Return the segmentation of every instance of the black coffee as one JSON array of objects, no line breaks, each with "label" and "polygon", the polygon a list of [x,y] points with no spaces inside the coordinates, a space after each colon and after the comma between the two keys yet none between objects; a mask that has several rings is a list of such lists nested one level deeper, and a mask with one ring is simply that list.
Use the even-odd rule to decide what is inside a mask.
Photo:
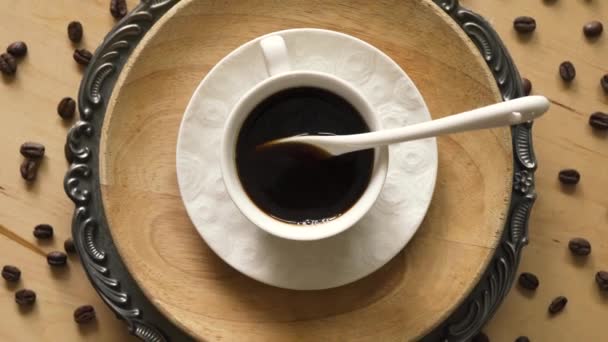
[{"label": "black coffee", "polygon": [[263,211],[276,218],[290,223],[309,224],[331,220],[339,216],[353,206],[367,188],[372,172],[374,156],[374,150],[359,151],[329,158],[318,150],[301,144],[276,145],[275,147],[259,147],[265,143],[276,139],[303,134],[329,134],[342,135],[368,132],[369,128],[357,110],[342,98],[332,93],[321,89],[309,87],[301,87],[284,90],[271,96],[258,105],[244,122],[238,137],[236,149],[236,163],[239,178],[244,189],[252,201]]}]

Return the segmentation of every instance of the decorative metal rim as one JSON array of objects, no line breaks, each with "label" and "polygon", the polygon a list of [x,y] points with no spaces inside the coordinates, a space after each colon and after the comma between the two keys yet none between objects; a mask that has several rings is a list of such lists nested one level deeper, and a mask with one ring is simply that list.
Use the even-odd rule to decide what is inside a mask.
[{"label": "decorative metal rim", "polygon": [[[135,47],[152,26],[179,0],[141,0],[140,4],[113,28],[96,51],[83,77],[78,95],[80,119],[69,131],[65,147],[66,157],[71,164],[64,180],[64,190],[76,206],[72,224],[72,235],[87,275],[102,299],[118,317],[126,322],[130,333],[145,341],[156,342],[194,340],[163,316],[159,311],[145,296],[129,273],[113,243],[102,204],[99,175],[99,151],[100,133],[107,107],[107,103],[121,70]],[[528,219],[536,197],[534,182],[536,162],[532,146],[531,122],[511,127],[514,157],[514,174],[512,195],[506,223],[499,245],[480,281],[457,309],[445,320],[424,337],[421,341],[469,341],[492,316],[506,295],[514,279],[523,247],[528,243]],[[457,0],[431,0],[455,20],[477,47],[488,65],[505,100],[523,96],[520,76],[509,54],[497,34],[482,17],[461,6]]]}]

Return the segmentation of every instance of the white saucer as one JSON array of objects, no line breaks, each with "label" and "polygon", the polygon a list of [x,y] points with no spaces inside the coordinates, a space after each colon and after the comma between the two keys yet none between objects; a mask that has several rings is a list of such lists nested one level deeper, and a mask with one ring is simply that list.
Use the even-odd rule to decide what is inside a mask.
[{"label": "white saucer", "polygon": [[[331,288],[355,281],[375,271],[389,261],[407,244],[422,222],[430,203],[435,184],[438,161],[436,139],[428,139],[391,146],[387,180],[378,201],[366,216],[355,226],[343,233],[327,239],[307,242],[286,240],[269,235],[248,221],[231,200],[223,184],[219,160],[220,139],[224,122],[238,98],[253,86],[267,77],[263,58],[258,43],[261,36],[243,45],[224,58],[207,74],[194,93],[186,110],[179,132],[177,147],[177,173],[179,186],[186,209],[196,229],[213,251],[232,267],[259,281],[282,288],[308,290]],[[294,29],[280,32],[285,40],[293,70],[310,70],[326,72],[337,76],[351,83],[367,97],[381,115],[383,128],[392,128],[430,120],[430,115],[422,97],[410,79],[398,65],[378,49],[354,37],[331,31],[315,29]]]}]

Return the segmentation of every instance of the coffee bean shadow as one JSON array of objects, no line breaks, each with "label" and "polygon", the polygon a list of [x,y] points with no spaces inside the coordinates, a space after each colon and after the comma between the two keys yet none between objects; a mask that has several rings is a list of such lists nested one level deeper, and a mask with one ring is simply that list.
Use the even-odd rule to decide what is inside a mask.
[{"label": "coffee bean shadow", "polygon": [[513,29],[513,33],[512,33],[515,37],[516,40],[521,43],[529,43],[532,41],[536,40],[535,38],[536,34],[535,32],[527,33],[519,33],[514,30]]},{"label": "coffee bean shadow", "polygon": [[556,0],[543,0],[543,4],[548,5],[555,5],[560,3]]},{"label": "coffee bean shadow", "polygon": [[51,274],[54,279],[61,280],[69,280],[71,276],[71,272],[70,270],[69,263],[64,266],[50,266],[49,264],[50,272]]},{"label": "coffee bean shadow", "polygon": [[68,255],[68,260],[71,262],[79,262],[80,260],[78,253],[67,253],[66,251],[67,257]]},{"label": "coffee bean shadow", "polygon": [[31,181],[27,181],[23,180],[26,184],[26,188],[28,192],[31,192],[36,194],[39,193],[39,188],[40,188],[39,184],[37,180]]},{"label": "coffee bean shadow", "polygon": [[604,290],[597,289],[597,284],[594,284],[594,288],[595,286],[598,293],[598,296],[601,302],[606,305],[607,303],[608,305],[608,291]]},{"label": "coffee bean shadow", "polygon": [[577,192],[577,187],[576,185],[568,184],[564,184],[560,183],[561,190],[565,193],[571,195]]},{"label": "coffee bean shadow", "polygon": [[601,1],[593,0],[578,0],[583,3],[587,6],[597,7],[598,5]]},{"label": "coffee bean shadow", "polygon": [[46,247],[54,245],[55,241],[54,240],[56,239],[52,238],[47,238],[49,239],[36,239],[36,244],[40,245],[41,246],[46,246]]},{"label": "coffee bean shadow", "polygon": [[2,77],[3,83],[7,84],[7,85],[12,83],[15,82],[16,77],[14,76],[16,75],[8,75],[2,74]]},{"label": "coffee bean shadow", "polygon": [[592,135],[597,138],[603,139],[607,139],[608,137],[608,130],[604,130],[594,129],[590,127]]},{"label": "coffee bean shadow", "polygon": [[602,35],[597,36],[593,37],[588,37],[583,35],[584,37],[587,42],[593,44],[600,40],[601,39]]},{"label": "coffee bean shadow", "polygon": [[533,299],[536,295],[536,291],[534,290],[532,290],[526,289],[518,285],[519,286],[516,286],[519,293],[525,297],[529,299]]},{"label": "coffee bean shadow", "polygon": [[582,268],[586,266],[590,261],[588,260],[590,259],[589,256],[586,256],[570,255],[573,265],[578,268]]},{"label": "coffee bean shadow", "polygon": [[[72,127],[74,122],[74,118],[66,119],[62,119],[60,116],[59,119],[61,121],[61,125],[65,128],[68,129]],[[76,115],[73,116],[76,117]]]},{"label": "coffee bean shadow", "polygon": [[4,283],[5,289],[9,291],[13,291],[17,288],[19,287],[21,280],[14,282],[5,281]]},{"label": "coffee bean shadow", "polygon": [[38,311],[37,305],[38,304],[34,303],[31,305],[20,305],[16,304],[20,313],[21,314],[26,315],[30,315],[33,313]]},{"label": "coffee bean shadow", "polygon": [[99,329],[99,324],[96,318],[92,321],[87,323],[82,324],[78,324],[78,333],[82,336],[86,336],[97,333]]},{"label": "coffee bean shadow", "polygon": [[576,81],[577,80],[573,80],[568,82],[563,80],[559,74],[559,72],[558,70],[556,78],[560,85],[561,90],[575,91],[578,87]]}]

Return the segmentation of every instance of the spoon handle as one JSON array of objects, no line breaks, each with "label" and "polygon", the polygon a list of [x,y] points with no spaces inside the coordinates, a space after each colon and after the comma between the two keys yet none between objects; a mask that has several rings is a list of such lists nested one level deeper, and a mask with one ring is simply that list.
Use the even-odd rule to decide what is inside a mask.
[{"label": "spoon handle", "polygon": [[549,107],[549,101],[543,96],[529,96],[494,104],[465,112],[425,122],[404,127],[359,134],[336,136],[306,136],[294,138],[306,138],[304,142],[316,145],[335,155],[402,142],[467,131],[514,125],[535,119],[545,113]]}]

